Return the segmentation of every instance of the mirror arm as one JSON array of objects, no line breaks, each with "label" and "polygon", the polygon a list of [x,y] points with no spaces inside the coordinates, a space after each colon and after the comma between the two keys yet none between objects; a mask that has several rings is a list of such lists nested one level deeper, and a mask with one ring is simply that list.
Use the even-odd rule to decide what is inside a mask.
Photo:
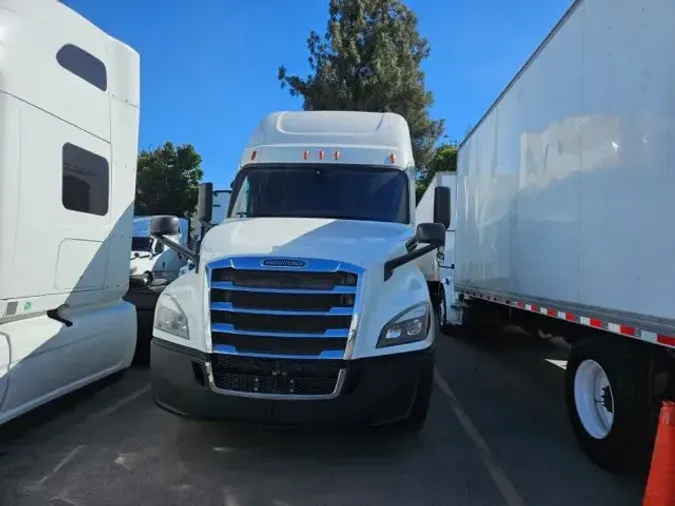
[{"label": "mirror arm", "polygon": [[153,239],[154,238],[167,247],[183,255],[193,261],[196,267],[196,269],[199,264],[199,255],[190,249],[161,235],[156,235],[152,234]]},{"label": "mirror arm", "polygon": [[438,248],[440,245],[428,244],[398,257],[388,260],[384,265],[384,282],[391,278],[395,269]]},{"label": "mirror arm", "polygon": [[408,253],[409,253],[415,250],[415,249],[418,245],[417,237],[413,236],[410,240],[406,242],[405,246]]}]

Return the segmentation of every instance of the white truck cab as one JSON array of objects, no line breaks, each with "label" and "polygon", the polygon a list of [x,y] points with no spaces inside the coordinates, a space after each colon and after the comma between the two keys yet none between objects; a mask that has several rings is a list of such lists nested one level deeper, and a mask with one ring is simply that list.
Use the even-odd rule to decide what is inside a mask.
[{"label": "white truck cab", "polygon": [[[448,331],[452,328],[449,320],[454,316],[453,304],[456,298],[454,290],[455,229],[457,220],[456,209],[447,211],[451,214],[450,225],[446,233],[445,244],[435,252],[428,253],[417,260],[419,267],[426,279],[432,299],[437,310],[439,328],[443,331]],[[427,221],[434,221],[436,190],[440,187],[447,188],[450,193],[452,202],[457,202],[457,172],[437,172],[431,180],[425,192],[418,203],[415,216],[416,223],[423,223]]]},{"label": "white truck cab", "polygon": [[[449,218],[449,194],[439,193],[440,223],[420,223],[415,231],[414,164],[408,125],[401,116],[391,113],[321,111],[317,112],[280,112],[267,115],[254,132],[243,154],[234,185],[226,219],[206,232],[199,251],[189,251],[197,268],[168,285],[157,302],[151,346],[152,393],[158,406],[183,415],[294,424],[324,422],[367,424],[398,423],[407,428],[420,429],[426,416],[433,376],[435,328],[429,293],[424,277],[413,260],[443,245]],[[184,249],[164,238],[178,226],[172,217],[154,218],[151,232],[172,248]],[[213,185],[203,185],[198,208],[200,219],[209,222]]]},{"label": "white truck cab", "polygon": [[133,49],[114,39],[60,2],[41,0],[0,0],[0,277],[0,424],[52,399],[129,366],[136,346],[136,316],[134,307],[121,300],[128,287],[128,263],[134,199],[139,119],[139,56]]}]

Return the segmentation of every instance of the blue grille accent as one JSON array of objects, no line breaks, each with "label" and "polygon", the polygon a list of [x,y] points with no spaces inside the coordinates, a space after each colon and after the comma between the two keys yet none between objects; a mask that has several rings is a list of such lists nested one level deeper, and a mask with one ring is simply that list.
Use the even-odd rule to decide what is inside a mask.
[{"label": "blue grille accent", "polygon": [[206,273],[209,283],[212,349],[215,353],[251,357],[301,359],[338,359],[345,358],[348,341],[353,335],[354,315],[358,314],[363,278],[363,268],[331,260],[258,256],[228,258],[209,264]]},{"label": "blue grille accent", "polygon": [[351,316],[353,312],[353,308],[349,307],[331,307],[329,311],[301,310],[287,310],[283,309],[279,310],[247,308],[235,308],[231,302],[211,302],[211,309],[219,311],[227,311],[237,313],[259,314],[274,315],[300,316],[323,315]]},{"label": "blue grille accent", "polygon": [[262,288],[235,286],[230,282],[211,282],[211,289],[228,290],[233,290],[247,292],[275,293],[286,294],[356,294],[356,288],[348,286],[336,286],[332,289],[328,290],[306,289],[294,289],[272,288]]}]

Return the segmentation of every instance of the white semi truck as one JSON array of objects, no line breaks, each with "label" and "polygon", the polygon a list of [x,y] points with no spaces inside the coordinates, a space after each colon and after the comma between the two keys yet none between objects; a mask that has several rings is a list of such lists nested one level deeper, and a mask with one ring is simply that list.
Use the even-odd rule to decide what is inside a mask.
[{"label": "white semi truck", "polygon": [[[408,126],[401,116],[390,113],[320,111],[272,113],[262,120],[244,151],[235,180],[226,220],[206,232],[199,251],[189,251],[165,238],[176,230],[177,219],[169,217],[153,219],[152,234],[192,258],[197,268],[178,278],[163,291],[157,304],[151,348],[151,381],[154,400],[163,409],[193,417],[229,418],[282,423],[332,422],[350,424],[394,423],[407,429],[420,429],[425,419],[433,382],[435,324],[425,280],[414,259],[443,245],[450,220],[447,191],[437,194],[438,223],[419,223],[415,229],[415,169]],[[202,221],[211,221],[212,185],[207,183],[200,194],[199,214]]]},{"label": "white semi truck", "polygon": [[136,317],[134,307],[121,300],[127,289],[139,124],[139,56],[133,49],[116,40],[61,3],[53,0],[0,0],[0,307],[0,424],[48,401],[129,366],[136,346]]},{"label": "white semi truck", "polygon": [[571,426],[585,452],[598,464],[615,471],[643,461],[651,446],[661,400],[674,398],[675,305],[673,301],[675,237],[668,224],[675,214],[674,128],[675,64],[671,51],[675,40],[675,2],[640,0],[628,2],[577,0],[459,147],[456,212],[457,216],[454,277],[441,284],[447,305],[441,324],[460,323],[469,327],[469,335],[497,336],[502,323],[515,322],[534,334],[563,336],[572,346],[566,370],[566,398]]}]

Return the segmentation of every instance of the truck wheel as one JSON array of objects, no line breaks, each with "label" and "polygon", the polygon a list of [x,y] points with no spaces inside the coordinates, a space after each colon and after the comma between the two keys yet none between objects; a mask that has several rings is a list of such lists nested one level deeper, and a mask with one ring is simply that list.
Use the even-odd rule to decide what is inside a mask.
[{"label": "truck wheel", "polygon": [[650,428],[649,419],[648,384],[648,357],[641,347],[630,346],[618,336],[610,339],[592,338],[580,341],[573,346],[568,361],[565,384],[567,409],[573,431],[583,450],[593,462],[611,472],[620,472],[640,466],[640,457],[648,453]]},{"label": "truck wheel", "polygon": [[427,416],[433,384],[434,360],[429,360],[420,374],[414,401],[408,416],[404,419],[396,423],[397,427],[406,432],[419,432],[424,426]]}]

